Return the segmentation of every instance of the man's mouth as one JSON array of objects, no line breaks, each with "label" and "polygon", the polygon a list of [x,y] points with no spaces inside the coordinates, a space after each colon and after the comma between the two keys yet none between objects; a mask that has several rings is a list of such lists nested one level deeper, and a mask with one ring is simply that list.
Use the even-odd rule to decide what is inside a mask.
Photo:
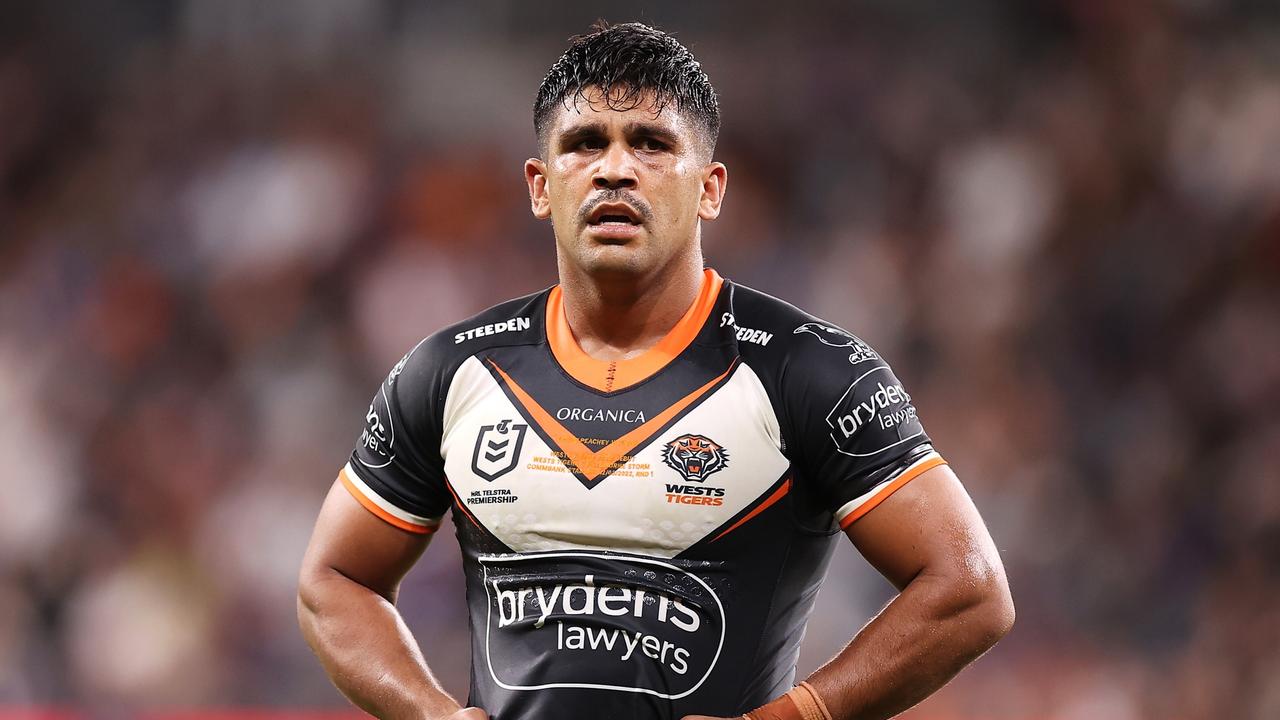
[{"label": "man's mouth", "polygon": [[641,223],[633,221],[625,216],[619,215],[604,215],[588,224],[595,225],[607,225],[611,224],[628,225],[637,225]]},{"label": "man's mouth", "polygon": [[628,205],[619,203],[606,203],[598,206],[590,215],[587,220],[587,224],[593,226],[635,226],[643,223],[640,213]]}]

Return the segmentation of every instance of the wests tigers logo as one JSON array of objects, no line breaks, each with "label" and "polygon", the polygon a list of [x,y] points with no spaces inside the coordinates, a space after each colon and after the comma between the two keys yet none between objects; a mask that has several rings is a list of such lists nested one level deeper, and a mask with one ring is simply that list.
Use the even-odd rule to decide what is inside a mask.
[{"label": "wests tigers logo", "polygon": [[688,481],[703,482],[710,475],[726,467],[728,459],[728,453],[724,448],[705,436],[693,434],[685,434],[666,444],[663,453],[663,461]]}]

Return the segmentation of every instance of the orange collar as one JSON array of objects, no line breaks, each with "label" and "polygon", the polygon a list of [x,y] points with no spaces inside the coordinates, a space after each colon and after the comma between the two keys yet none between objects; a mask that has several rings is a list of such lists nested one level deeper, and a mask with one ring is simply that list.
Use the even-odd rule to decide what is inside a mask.
[{"label": "orange collar", "polygon": [[584,384],[603,392],[612,392],[632,386],[654,375],[684,351],[698,334],[711,312],[724,280],[712,269],[706,267],[698,297],[674,327],[658,343],[641,355],[630,359],[608,361],[595,359],[584,352],[574,337],[565,317],[561,287],[557,285],[549,292],[546,314],[547,339],[555,359],[573,378]]}]

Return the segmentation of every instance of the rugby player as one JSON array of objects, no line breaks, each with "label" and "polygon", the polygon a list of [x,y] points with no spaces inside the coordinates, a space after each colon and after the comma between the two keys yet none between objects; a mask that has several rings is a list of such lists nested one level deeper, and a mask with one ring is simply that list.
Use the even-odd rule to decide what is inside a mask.
[{"label": "rugby player", "polygon": [[[844,330],[704,267],[699,225],[719,215],[729,175],[712,157],[721,118],[712,84],[688,50],[660,31],[638,24],[600,26],[574,41],[541,83],[533,115],[540,153],[524,167],[534,216],[552,222],[560,284],[504,303],[425,338],[396,365],[374,393],[363,434],[322,507],[300,576],[299,613],[303,633],[338,688],[364,710],[383,718],[534,720],[749,718],[756,720],[890,717],[929,695],[1008,632],[1015,615],[1000,558],[970,498],[927,436],[906,389],[874,349]],[[465,709],[439,686],[427,664],[457,661],[418,644],[395,608],[398,584],[449,512],[462,548],[472,635],[471,690]],[[803,631],[838,537],[843,534],[901,592],[830,662],[797,685],[794,669]]]}]

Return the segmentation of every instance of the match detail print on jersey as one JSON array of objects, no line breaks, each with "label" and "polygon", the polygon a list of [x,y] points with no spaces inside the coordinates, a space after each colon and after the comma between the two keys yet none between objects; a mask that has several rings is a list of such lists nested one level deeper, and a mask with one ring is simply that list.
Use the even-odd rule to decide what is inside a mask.
[{"label": "match detail print on jersey", "polygon": [[640,446],[649,442],[662,430],[667,427],[686,410],[727,379],[736,364],[736,360],[721,374],[656,414],[621,437],[606,444],[598,450],[593,451],[549,413],[495,362],[490,359],[489,364],[505,389],[509,391],[525,414],[560,454],[567,468],[587,487],[592,487],[610,473],[619,469],[621,460],[628,456]]},{"label": "match detail print on jersey", "polygon": [[942,464],[918,418],[911,396],[882,357],[854,335],[769,296],[705,272],[699,294],[672,332],[634,361],[604,362],[585,356],[568,327],[558,287],[507,302],[432,335],[402,359],[374,395],[359,442],[339,479],[369,512],[403,531],[429,534],[451,509],[465,570],[472,639],[473,684],[469,700],[498,720],[541,717],[677,720],[690,713],[734,718],[790,689],[801,635],[840,533],[918,476]]}]

